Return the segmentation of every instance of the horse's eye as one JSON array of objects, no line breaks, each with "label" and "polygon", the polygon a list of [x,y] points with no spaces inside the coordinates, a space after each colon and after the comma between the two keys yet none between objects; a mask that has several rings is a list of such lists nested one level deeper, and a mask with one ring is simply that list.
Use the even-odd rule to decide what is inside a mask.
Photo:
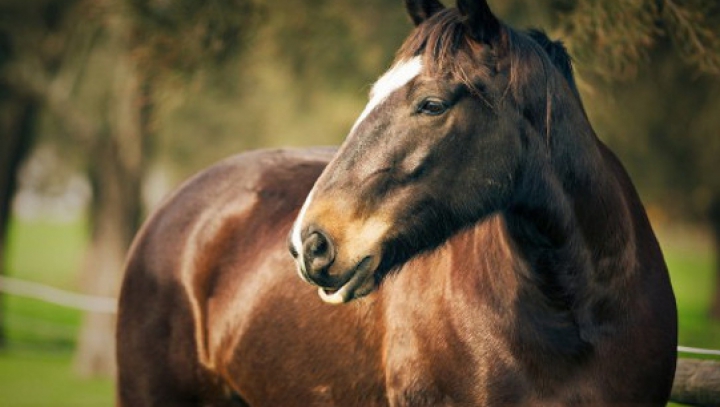
[{"label": "horse's eye", "polygon": [[440,115],[444,113],[448,108],[448,104],[444,101],[439,99],[433,98],[429,98],[424,100],[419,104],[417,108],[417,112],[422,114],[434,116]]}]

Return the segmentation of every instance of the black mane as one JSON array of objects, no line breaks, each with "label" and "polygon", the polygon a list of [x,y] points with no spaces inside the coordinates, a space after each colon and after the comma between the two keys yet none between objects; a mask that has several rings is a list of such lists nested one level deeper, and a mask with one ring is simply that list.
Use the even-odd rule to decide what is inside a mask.
[{"label": "black mane", "polygon": [[545,51],[550,59],[563,76],[567,81],[573,91],[579,96],[579,95],[574,76],[574,71],[571,58],[565,46],[562,41],[558,40],[555,41],[551,40],[543,30],[533,28],[526,31],[526,34],[542,47]]}]

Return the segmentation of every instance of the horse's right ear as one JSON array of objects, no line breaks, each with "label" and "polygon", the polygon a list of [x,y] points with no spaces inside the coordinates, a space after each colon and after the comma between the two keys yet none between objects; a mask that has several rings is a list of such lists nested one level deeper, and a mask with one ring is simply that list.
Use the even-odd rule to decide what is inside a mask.
[{"label": "horse's right ear", "polygon": [[427,20],[433,15],[444,8],[444,5],[437,0],[405,0],[407,10],[411,18],[416,26]]},{"label": "horse's right ear", "polygon": [[472,35],[476,40],[485,43],[490,43],[499,35],[501,27],[500,22],[490,9],[486,0],[457,0],[457,6],[465,21],[465,25],[469,28]]}]

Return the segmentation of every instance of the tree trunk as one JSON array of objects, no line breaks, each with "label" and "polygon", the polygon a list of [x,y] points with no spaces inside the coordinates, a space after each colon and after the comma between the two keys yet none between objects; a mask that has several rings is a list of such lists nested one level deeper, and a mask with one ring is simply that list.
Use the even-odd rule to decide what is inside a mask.
[{"label": "tree trunk", "polygon": [[[112,92],[103,133],[98,135],[90,159],[88,172],[91,181],[93,196],[90,214],[91,240],[84,271],[84,282],[86,291],[96,295],[117,297],[125,255],[140,221],[141,211],[141,183],[144,173],[143,157],[144,153],[146,110],[145,86],[140,86],[139,75],[128,51],[119,54],[114,70]],[[113,375],[115,371],[115,315],[90,312],[85,316],[79,337],[75,361],[78,372],[85,376],[104,376]],[[114,49],[127,49],[127,29],[119,18],[110,22],[108,28],[114,41]]]},{"label": "tree trunk", "polygon": [[[17,94],[11,87],[0,81],[0,275],[6,274],[6,261],[5,254],[7,231],[10,219],[11,203],[16,189],[18,169],[29,151],[33,141],[33,126],[35,122],[38,105],[32,98]],[[6,346],[6,331],[3,295],[0,291],[0,349]]]},{"label": "tree trunk", "polygon": [[[99,296],[116,297],[123,267],[125,254],[134,233],[139,217],[140,187],[140,174],[133,168],[128,168],[120,157],[119,146],[115,138],[105,134],[99,141],[93,154],[90,173],[93,190],[93,197],[91,213],[91,240],[86,259],[83,282],[85,291]],[[115,316],[110,314],[94,312],[90,312],[85,315],[79,336],[75,362],[78,372],[84,376],[114,376],[115,366]]]},{"label": "tree trunk", "polygon": [[720,321],[720,195],[716,195],[712,201],[709,212],[709,220],[714,241],[715,267],[715,276],[714,291],[711,302],[710,316],[715,320]]}]

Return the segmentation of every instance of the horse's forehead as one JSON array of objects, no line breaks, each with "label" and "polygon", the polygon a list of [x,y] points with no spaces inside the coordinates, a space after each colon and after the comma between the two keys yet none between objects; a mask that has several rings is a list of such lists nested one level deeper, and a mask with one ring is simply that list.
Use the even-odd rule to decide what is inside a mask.
[{"label": "horse's forehead", "polygon": [[359,124],[379,105],[393,93],[407,84],[421,73],[423,66],[421,57],[417,56],[410,59],[401,61],[395,64],[383,75],[375,82],[370,93],[370,100],[353,127],[352,133]]},{"label": "horse's forehead", "polygon": [[394,65],[382,76],[374,84],[370,95],[371,101],[375,99],[384,100],[392,93],[405,85],[421,73],[423,65],[420,55],[407,60],[401,61]]}]

